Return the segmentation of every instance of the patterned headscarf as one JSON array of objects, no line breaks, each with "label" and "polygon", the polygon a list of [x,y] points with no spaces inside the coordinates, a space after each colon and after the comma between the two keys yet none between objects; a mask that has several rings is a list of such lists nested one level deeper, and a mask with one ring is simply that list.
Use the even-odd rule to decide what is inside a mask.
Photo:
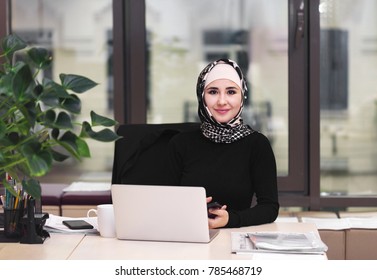
[{"label": "patterned headscarf", "polygon": [[219,59],[207,65],[199,75],[196,88],[198,103],[198,111],[199,117],[202,123],[201,128],[203,135],[212,141],[218,143],[232,143],[254,132],[249,126],[243,124],[243,121],[241,115],[243,109],[243,97],[242,101],[240,110],[234,118],[227,123],[219,123],[211,114],[204,100],[204,91],[208,75],[215,66],[221,63],[224,63],[232,66],[239,76],[242,94],[244,98],[247,90],[246,81],[240,68],[235,61],[227,59]]}]

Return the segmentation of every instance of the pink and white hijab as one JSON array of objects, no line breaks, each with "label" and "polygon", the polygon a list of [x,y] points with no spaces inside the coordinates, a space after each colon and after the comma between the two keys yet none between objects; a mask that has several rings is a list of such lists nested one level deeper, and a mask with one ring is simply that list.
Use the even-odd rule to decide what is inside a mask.
[{"label": "pink and white hijab", "polygon": [[[201,130],[205,137],[216,143],[231,143],[243,138],[254,132],[249,126],[244,124],[241,115],[243,108],[243,100],[240,109],[236,116],[227,123],[219,123],[211,114],[204,101],[204,90],[207,84],[208,84],[214,80],[222,78],[231,80],[240,86],[244,98],[247,91],[246,81],[239,66],[234,61],[227,59],[219,59],[207,65],[198,76],[197,86],[196,88],[198,103],[198,114],[202,123]],[[229,67],[217,67],[215,71],[214,67],[224,64],[231,66],[234,71],[229,71]],[[218,70],[222,68],[224,70]]]}]

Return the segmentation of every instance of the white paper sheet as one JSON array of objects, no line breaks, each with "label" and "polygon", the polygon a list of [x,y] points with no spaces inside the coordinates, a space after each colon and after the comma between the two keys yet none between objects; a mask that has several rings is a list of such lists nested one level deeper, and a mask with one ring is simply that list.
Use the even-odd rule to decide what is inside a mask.
[{"label": "white paper sheet", "polygon": [[279,217],[274,221],[278,223],[282,222],[285,223],[289,222],[290,223],[295,223],[299,222],[298,218],[296,217]]},{"label": "white paper sheet", "polygon": [[[89,233],[93,234],[93,233],[97,234],[98,230],[97,217],[88,217],[90,218],[84,217],[76,218],[57,216],[49,213],[49,217],[46,221],[45,226],[44,224],[44,229],[50,232],[69,233]],[[93,229],[75,230],[70,229],[61,222],[64,220],[84,220],[91,224],[94,228]]]},{"label": "white paper sheet", "polygon": [[306,217],[302,217],[301,220],[306,223],[313,223],[317,225],[317,229],[338,230],[351,229],[377,229],[377,217],[358,217],[336,218],[318,218]]},{"label": "white paper sheet", "polygon": [[63,189],[64,192],[83,191],[109,191],[111,188],[111,183],[105,182],[74,182],[67,187]]},{"label": "white paper sheet", "polygon": [[301,220],[304,223],[313,223],[316,225],[317,229],[338,230],[348,229],[350,228],[350,224],[348,219],[330,218],[318,218],[306,217],[302,217]]}]

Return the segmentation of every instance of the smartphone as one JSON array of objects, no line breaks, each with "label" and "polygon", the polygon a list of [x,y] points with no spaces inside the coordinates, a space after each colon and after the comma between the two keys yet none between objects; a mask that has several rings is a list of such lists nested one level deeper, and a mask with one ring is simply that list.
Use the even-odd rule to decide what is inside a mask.
[{"label": "smartphone", "polygon": [[[211,202],[207,204],[207,209],[213,208],[218,209],[222,207],[222,205],[217,202]],[[211,213],[208,213],[208,218],[211,218],[212,219],[216,217],[216,215]]]},{"label": "smartphone", "polygon": [[62,223],[69,228],[73,230],[86,229],[93,229],[93,226],[89,223],[84,220],[64,220]]},{"label": "smartphone", "polygon": [[222,207],[222,205],[217,202],[211,202],[207,204],[207,209],[214,208],[216,208],[217,209]]}]

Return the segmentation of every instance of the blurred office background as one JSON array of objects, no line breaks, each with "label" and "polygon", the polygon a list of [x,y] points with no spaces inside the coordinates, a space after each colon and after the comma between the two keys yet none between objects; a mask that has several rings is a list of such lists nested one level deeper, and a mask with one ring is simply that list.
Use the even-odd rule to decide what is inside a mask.
[{"label": "blurred office background", "polygon": [[[299,137],[300,132],[290,128],[295,117],[300,118],[301,110],[310,111],[310,103],[296,104],[289,92],[295,90],[292,81],[300,79],[300,67],[296,78],[295,65],[290,63],[291,44],[300,43],[289,39],[291,33],[298,30],[289,23],[299,24],[299,13],[304,11],[308,17],[309,1],[282,0],[145,0],[145,66],[146,79],[145,92],[145,119],[147,123],[198,122],[195,89],[197,75],[207,63],[217,58],[226,57],[237,61],[248,78],[249,94],[243,116],[246,123],[267,135],[271,142],[276,156],[279,176],[284,177],[293,172],[290,154],[295,152],[295,147],[290,147],[290,138]],[[319,149],[319,185],[321,196],[376,196],[377,189],[377,0],[320,0],[310,15],[317,14],[320,28],[319,59]],[[91,109],[101,114],[114,117],[114,89],[113,56],[114,0],[11,0],[11,31],[33,44],[49,48],[54,58],[54,64],[49,75],[56,78],[59,73],[74,73],[87,76],[99,83],[98,87],[83,96],[83,117],[88,116]],[[41,178],[42,182],[69,182],[83,179],[110,180],[113,156],[113,144],[93,142],[89,143],[93,157],[80,163],[72,160],[55,166],[51,175]],[[302,138],[309,142],[312,134],[302,131]],[[300,186],[300,193],[308,192],[307,186]],[[310,62],[302,62],[303,69],[309,68]],[[312,160],[306,156],[306,164],[309,168]],[[310,78],[304,83],[309,86],[314,82]],[[306,95],[306,92],[296,92],[297,96]],[[291,34],[295,38],[301,34]]]}]

